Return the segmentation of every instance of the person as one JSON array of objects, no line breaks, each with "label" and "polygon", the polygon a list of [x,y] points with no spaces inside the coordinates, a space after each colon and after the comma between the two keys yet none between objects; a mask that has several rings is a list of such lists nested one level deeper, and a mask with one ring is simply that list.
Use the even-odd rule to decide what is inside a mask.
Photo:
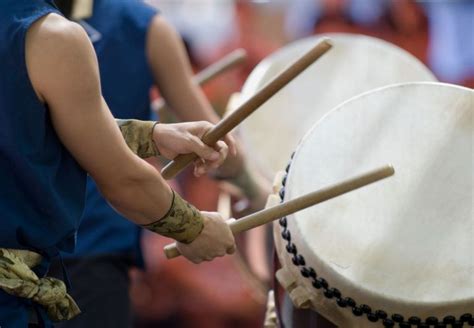
[{"label": "person", "polygon": [[445,2],[427,2],[422,4],[427,16],[429,24],[429,34],[428,61],[431,68],[440,80],[445,82],[459,84],[472,88],[474,85],[474,42],[472,42],[472,31],[474,28],[474,4],[472,1],[462,0],[461,1]]},{"label": "person", "polygon": [[60,280],[44,276],[51,259],[61,251],[73,252],[76,233],[84,206],[86,172],[94,179],[99,190],[114,208],[134,223],[150,230],[176,239],[179,250],[188,259],[197,262],[234,252],[234,239],[227,224],[218,213],[199,212],[171,189],[156,170],[140,158],[158,155],[173,158],[178,154],[194,152],[201,158],[195,162],[195,172],[200,175],[221,164],[229,151],[234,152],[232,138],[217,142],[214,148],[204,145],[199,138],[213,126],[206,122],[185,123],[180,125],[168,125],[136,120],[114,120],[101,93],[98,65],[92,45],[82,27],[64,18],[50,0],[1,0],[0,5],[0,123],[0,209],[2,213],[2,228],[0,232],[0,327],[26,327],[30,321],[30,310],[39,325],[51,326],[51,321],[69,319],[78,314],[79,310]]},{"label": "person", "polygon": [[[125,1],[103,0],[95,0],[92,7],[91,16],[77,22],[84,27],[92,41],[98,57],[103,95],[115,116],[125,118],[146,119],[150,116],[149,91],[155,82],[167,103],[182,121],[206,120],[214,123],[219,120],[200,88],[192,80],[192,73],[183,42],[178,34],[155,9],[138,0]],[[131,266],[142,266],[140,244],[140,228],[125,220],[103,199],[92,178],[88,178],[87,187],[86,205],[78,235],[76,251],[69,255],[65,254],[65,262],[72,284],[71,293],[84,311],[82,315],[59,326],[66,327],[78,327],[100,325],[119,327],[129,327],[132,319],[128,289],[130,285],[128,272]],[[235,176],[243,161],[242,156],[231,156],[217,174],[228,176]],[[65,16],[72,18],[76,16],[73,9],[88,1],[57,0],[56,3]],[[52,267],[52,276],[61,276],[61,265],[57,260]]]}]

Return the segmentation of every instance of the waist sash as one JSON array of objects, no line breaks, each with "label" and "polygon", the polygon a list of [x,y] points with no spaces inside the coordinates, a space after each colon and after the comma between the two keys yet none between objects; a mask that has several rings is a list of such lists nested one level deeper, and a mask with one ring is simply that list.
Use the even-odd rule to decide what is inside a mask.
[{"label": "waist sash", "polygon": [[67,294],[66,287],[63,281],[50,277],[39,278],[31,269],[39,264],[42,260],[42,256],[34,252],[27,250],[23,250],[0,248],[0,288],[7,293],[14,296],[29,299],[41,305],[45,308],[49,318],[53,321],[69,320],[78,315],[81,311],[71,296]]}]

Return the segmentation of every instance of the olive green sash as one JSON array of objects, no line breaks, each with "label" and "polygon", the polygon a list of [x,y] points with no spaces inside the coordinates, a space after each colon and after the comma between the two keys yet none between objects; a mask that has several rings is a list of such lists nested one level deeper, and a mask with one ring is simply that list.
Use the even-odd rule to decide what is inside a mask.
[{"label": "olive green sash", "polygon": [[74,300],[67,293],[65,284],[60,280],[50,277],[39,278],[31,269],[40,263],[42,259],[41,255],[27,250],[19,250],[0,248],[0,289],[11,295],[29,299],[43,306],[46,310],[49,318],[53,321],[69,320],[77,315],[81,312]]}]

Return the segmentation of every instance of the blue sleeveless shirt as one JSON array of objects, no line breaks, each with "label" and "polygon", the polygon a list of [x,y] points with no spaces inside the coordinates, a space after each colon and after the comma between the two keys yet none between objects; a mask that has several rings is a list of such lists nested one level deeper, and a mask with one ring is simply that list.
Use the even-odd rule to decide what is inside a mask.
[{"label": "blue sleeveless shirt", "polygon": [[[150,118],[150,104],[149,91],[153,83],[153,79],[146,55],[146,39],[148,28],[157,11],[149,6],[138,0],[119,1],[115,0],[95,0],[93,15],[90,19],[79,22],[88,33],[96,51],[99,63],[100,74],[103,96],[115,118],[132,118],[146,120]],[[139,238],[140,228],[124,218],[110,207],[100,194],[93,180],[89,176],[87,182],[86,205],[82,221],[78,233],[77,245],[74,254],[64,254],[65,258],[100,255],[133,255],[140,259],[139,246]]]},{"label": "blue sleeveless shirt", "polygon": [[31,24],[48,13],[58,13],[50,0],[0,0],[0,219],[1,223],[0,234],[0,247],[19,248],[26,248],[39,251],[44,251],[56,248],[70,253],[74,248],[75,234],[84,206],[84,195],[86,174],[80,167],[60,141],[53,127],[47,107],[39,101],[33,89],[28,76],[25,58],[25,39],[26,33]]},{"label": "blue sleeveless shirt", "polygon": [[[84,199],[86,175],[59,140],[52,125],[48,108],[38,100],[28,76],[25,57],[25,38],[27,30],[37,20],[50,13],[58,13],[51,0],[0,0],[0,247],[30,249],[46,255],[45,261],[60,250],[71,252],[74,248],[75,235],[84,206]],[[30,300],[17,298],[0,291],[0,327],[26,327],[28,323]],[[46,268],[42,265],[34,270],[41,276]],[[44,324],[50,326],[45,318],[44,309],[37,309],[45,320]]]}]

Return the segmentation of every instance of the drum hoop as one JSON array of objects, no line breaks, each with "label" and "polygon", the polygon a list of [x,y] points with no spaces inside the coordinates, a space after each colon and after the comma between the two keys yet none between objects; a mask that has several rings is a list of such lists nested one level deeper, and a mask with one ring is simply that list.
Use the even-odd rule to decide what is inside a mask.
[{"label": "drum hoop", "polygon": [[285,45],[266,57],[258,64],[254,68],[247,78],[242,88],[242,95],[251,95],[255,93],[255,90],[259,89],[265,85],[265,83],[257,88],[255,84],[254,80],[259,80],[265,73],[272,62],[286,55],[290,51],[300,45],[305,44],[316,44],[317,40],[325,37],[334,38],[359,40],[365,42],[370,42],[387,48],[402,57],[410,58],[412,62],[417,64],[420,68],[422,68],[430,75],[432,79],[430,82],[438,82],[437,78],[423,62],[406,50],[392,43],[380,38],[368,35],[338,32],[332,33],[323,33],[303,38],[287,44]]},{"label": "drum hoop", "polygon": [[[465,323],[474,326],[474,313],[464,313],[457,318],[452,315],[447,315],[441,320],[434,316],[427,317],[424,321],[419,316],[411,316],[407,319],[402,315],[397,313],[389,314],[382,309],[374,310],[368,304],[358,304],[355,300],[350,297],[344,297],[338,289],[329,285],[326,279],[318,275],[315,269],[310,266],[306,266],[306,262],[304,256],[299,254],[296,245],[291,240],[291,233],[287,225],[287,218],[285,216],[279,220],[279,224],[282,230],[280,235],[287,243],[285,247],[286,251],[292,258],[292,262],[299,270],[302,277],[311,281],[311,285],[317,290],[322,289],[324,297],[335,301],[340,308],[350,307],[353,315],[359,317],[365,314],[367,319],[371,322],[375,322],[382,320],[384,327],[395,327],[396,323],[401,328],[414,326],[417,327],[428,327],[440,324],[450,324],[454,327],[462,327]],[[285,174],[282,180],[282,186],[279,193],[280,199],[283,203],[285,194],[285,186],[295,152],[293,152],[290,160],[285,169]]]}]

